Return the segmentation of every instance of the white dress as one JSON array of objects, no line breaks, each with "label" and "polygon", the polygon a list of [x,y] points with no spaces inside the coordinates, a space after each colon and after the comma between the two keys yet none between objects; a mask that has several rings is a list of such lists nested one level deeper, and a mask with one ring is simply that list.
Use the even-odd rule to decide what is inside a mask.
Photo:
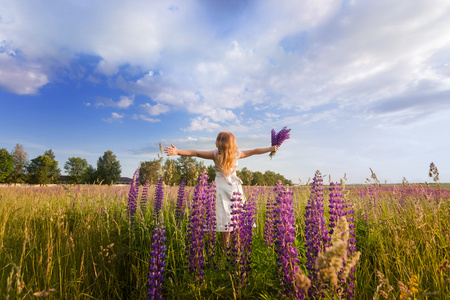
[{"label": "white dress", "polygon": [[[236,169],[228,176],[221,172],[216,163],[215,167],[216,177],[215,176],[216,192],[216,232],[227,232],[231,231],[230,228],[226,228],[226,224],[228,227],[231,221],[231,198],[234,197],[233,193],[238,191],[241,195],[242,203],[246,202],[243,194],[242,183],[241,179],[236,176]],[[218,153],[217,148],[214,152],[214,156],[217,157]],[[240,150],[237,155],[240,157]],[[237,159],[235,164],[237,168]]]}]

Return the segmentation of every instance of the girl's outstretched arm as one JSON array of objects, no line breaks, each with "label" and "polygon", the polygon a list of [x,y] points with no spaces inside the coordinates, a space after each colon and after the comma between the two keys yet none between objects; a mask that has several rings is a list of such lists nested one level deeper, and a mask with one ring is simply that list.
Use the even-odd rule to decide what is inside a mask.
[{"label": "girl's outstretched arm", "polygon": [[189,150],[185,150],[177,149],[172,143],[171,146],[167,146],[164,148],[164,152],[169,156],[179,155],[184,156],[193,156],[205,159],[214,159],[214,151],[205,151]]},{"label": "girl's outstretched arm", "polygon": [[253,155],[258,155],[270,152],[275,152],[277,151],[279,146],[270,146],[272,147],[264,148],[259,148],[251,150],[247,150],[241,151],[241,155],[240,158],[244,158],[249,157]]}]

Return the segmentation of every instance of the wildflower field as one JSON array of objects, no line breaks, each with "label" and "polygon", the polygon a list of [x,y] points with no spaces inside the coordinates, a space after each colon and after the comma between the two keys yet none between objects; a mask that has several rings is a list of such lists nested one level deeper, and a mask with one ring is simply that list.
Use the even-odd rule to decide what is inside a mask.
[{"label": "wildflower field", "polygon": [[443,185],[421,185],[417,184],[381,185],[374,183],[358,186],[345,186],[344,181],[324,183],[318,171],[311,184],[289,187],[279,185],[275,187],[244,187],[246,202],[237,194],[233,205],[234,213],[230,247],[224,251],[220,245],[219,235],[214,234],[214,185],[208,184],[202,174],[196,187],[166,186],[160,181],[155,187],[139,186],[135,180],[131,187],[85,185],[77,186],[29,187],[0,187],[0,298],[5,299],[30,299],[38,297],[53,299],[212,299],[341,299],[450,299],[450,187]]}]

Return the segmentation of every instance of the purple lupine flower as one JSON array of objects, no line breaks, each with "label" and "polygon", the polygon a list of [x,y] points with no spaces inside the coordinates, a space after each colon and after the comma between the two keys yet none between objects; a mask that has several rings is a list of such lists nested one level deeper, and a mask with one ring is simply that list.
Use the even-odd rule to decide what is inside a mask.
[{"label": "purple lupine flower", "polygon": [[166,254],[165,252],[167,249],[165,245],[166,241],[165,234],[165,227],[159,224],[153,231],[152,241],[151,248],[149,264],[149,272],[147,285],[148,289],[147,299],[163,299],[162,294],[162,284],[164,281],[164,275],[166,263]]},{"label": "purple lupine flower", "polygon": [[[343,198],[341,185],[339,183],[335,183],[331,182],[329,190],[330,190],[330,203],[329,207],[330,219],[330,223],[329,225],[330,229],[329,233],[332,234],[337,222],[342,216],[346,217],[349,228],[349,238],[347,246],[347,258],[351,257],[357,252],[356,246],[354,218],[353,216],[354,212],[352,208],[352,204],[347,201]],[[353,266],[348,276],[345,280],[340,278],[339,280],[342,287],[337,291],[341,294],[342,298],[350,299],[355,297],[353,292],[354,290],[354,282],[355,278],[354,276],[355,270]]]},{"label": "purple lupine flower", "polygon": [[271,131],[271,140],[272,146],[276,144],[273,143],[276,142],[277,136],[277,134],[275,130],[273,128]]},{"label": "purple lupine flower", "polygon": [[376,185],[373,185],[369,186],[369,195],[372,207],[374,212],[378,211],[377,210],[377,206],[378,194],[379,193],[378,189]]},{"label": "purple lupine flower", "polygon": [[201,176],[202,183],[205,187],[205,191],[203,199],[203,204],[205,209],[204,236],[203,238],[205,250],[206,262],[209,267],[212,267],[213,260],[215,255],[216,233],[215,231],[216,227],[216,206],[215,202],[216,192],[215,182],[208,183],[208,176],[206,170]]},{"label": "purple lupine flower", "polygon": [[155,194],[154,199],[154,210],[153,212],[156,219],[158,219],[163,203],[164,195],[163,178],[160,178],[157,183],[156,186]]},{"label": "purple lupine flower", "polygon": [[245,282],[251,269],[251,250],[253,235],[253,230],[255,222],[257,195],[257,191],[255,188],[251,197],[244,204],[242,218],[243,216],[241,231],[240,233],[241,237],[241,252],[242,254],[240,262],[241,270],[241,283]]},{"label": "purple lupine flower", "polygon": [[[274,129],[272,129],[271,134],[271,145],[274,146],[281,146],[282,143],[286,140],[290,138],[290,133],[291,129],[287,129],[287,128],[285,125],[277,134]],[[275,152],[272,152],[268,155],[272,158],[275,154]]]},{"label": "purple lupine flower", "polygon": [[281,278],[281,282],[284,288],[284,296],[290,299],[304,299],[304,291],[301,290],[297,284],[296,280],[296,274],[299,273],[299,268],[298,249],[294,246],[295,238],[295,222],[292,204],[292,191],[285,187],[279,182],[274,190],[276,192],[275,217],[275,251],[277,255],[277,262]]},{"label": "purple lupine flower", "polygon": [[185,209],[185,205],[186,195],[185,191],[186,177],[183,177],[183,178],[179,186],[178,191],[177,201],[175,215],[177,222],[181,222],[181,221],[183,218],[184,211]]},{"label": "purple lupine flower", "polygon": [[308,205],[306,206],[305,221],[305,230],[306,254],[307,259],[306,266],[309,273],[308,276],[311,281],[311,286],[308,293],[312,298],[317,298],[321,288],[321,283],[315,265],[316,259],[319,253],[320,252],[324,252],[330,240],[324,218],[323,195],[323,185],[321,173],[317,170],[313,179],[310,196],[308,200]]},{"label": "purple lupine flower", "polygon": [[149,184],[149,180],[146,180],[145,184],[144,185],[142,195],[141,194],[140,206],[142,213],[143,216],[145,216],[146,207],[147,201],[148,188]]},{"label": "purple lupine flower", "polygon": [[203,282],[204,268],[204,255],[203,230],[205,215],[205,208],[203,198],[205,197],[207,181],[203,178],[204,173],[198,178],[198,183],[194,190],[194,194],[191,203],[189,219],[187,227],[186,243],[187,245],[187,255],[189,259],[189,271],[194,274],[196,283],[200,283]]},{"label": "purple lupine flower", "polygon": [[336,183],[330,182],[330,186],[329,191],[330,191],[329,198],[329,234],[332,235],[334,231],[334,227],[335,227],[340,217],[345,215],[345,212],[343,211],[344,207],[342,196],[342,192],[341,194],[342,189],[339,183]]},{"label": "purple lupine flower", "polygon": [[274,233],[274,203],[273,199],[269,196],[266,203],[266,211],[265,230],[265,234],[264,238],[265,242],[268,246],[272,246],[273,245]]},{"label": "purple lupine flower", "polygon": [[363,199],[365,198],[365,190],[363,189],[361,189],[359,190],[360,194],[360,198]]},{"label": "purple lupine flower", "polygon": [[128,213],[130,219],[134,224],[134,216],[136,212],[137,206],[137,202],[139,190],[139,174],[140,168],[138,168],[135,172],[132,180],[130,184],[130,188],[128,196],[128,201],[127,205]]},{"label": "purple lupine flower", "polygon": [[243,207],[241,194],[238,192],[234,192],[232,198],[230,199],[231,203],[231,220],[229,224],[227,224],[227,228],[230,229],[230,240],[229,245],[227,250],[228,254],[227,260],[234,269],[235,273],[239,273],[240,269],[238,263],[242,254],[241,251],[241,237],[240,233],[242,228],[242,221]]},{"label": "purple lupine flower", "polygon": [[243,204],[243,197],[239,192],[235,192],[231,200],[231,221],[226,227],[231,229],[230,236],[230,243],[228,249],[228,255],[227,260],[232,268],[232,272],[238,275],[240,279],[240,284],[244,284],[246,281],[251,268],[251,249],[253,234],[253,227],[255,223],[256,205],[256,192],[252,193],[252,197]]}]

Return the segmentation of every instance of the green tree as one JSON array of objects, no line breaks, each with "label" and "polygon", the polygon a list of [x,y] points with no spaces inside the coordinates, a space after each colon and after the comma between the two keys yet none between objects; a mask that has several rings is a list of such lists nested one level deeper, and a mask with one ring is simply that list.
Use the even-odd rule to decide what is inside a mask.
[{"label": "green tree", "polygon": [[280,175],[282,178],[283,179],[281,179],[284,185],[288,185],[292,186],[293,184],[292,180],[288,179],[287,180],[284,176]]},{"label": "green tree", "polygon": [[193,157],[185,156],[181,156],[177,159],[178,163],[178,171],[180,175],[181,178],[186,177],[186,185],[191,186],[195,186],[197,183],[198,177],[200,173],[205,167],[203,163],[204,162],[199,162],[195,159]]},{"label": "green tree", "polygon": [[60,176],[60,170],[58,167],[58,163],[55,159],[55,156],[52,150],[48,150],[43,154],[34,159],[32,159],[30,163],[27,167],[27,171],[29,175],[29,181],[30,183],[43,185],[51,183],[55,183],[59,182]]},{"label": "green tree", "polygon": [[243,181],[243,185],[247,185],[248,186],[252,185],[252,181],[254,176],[252,171],[250,170],[246,167],[245,166],[242,170],[238,171],[237,172],[237,176]]},{"label": "green tree", "polygon": [[11,152],[12,157],[13,155],[14,163],[14,169],[11,175],[11,182],[16,183],[25,182],[26,178],[26,166],[28,165],[29,161],[29,157],[27,152],[26,152],[21,144],[16,144],[16,145],[12,151]]},{"label": "green tree", "polygon": [[264,173],[264,179],[267,186],[274,186],[280,181],[285,185],[292,185],[292,181],[287,179],[282,175],[269,170]]},{"label": "green tree", "polygon": [[266,185],[265,179],[263,174],[261,172],[257,171],[253,173],[253,177],[252,184],[253,185],[263,186]]},{"label": "green tree", "polygon": [[215,179],[216,173],[215,166],[213,165],[209,165],[207,168],[208,178],[209,176],[208,182],[213,182]]},{"label": "green tree", "polygon": [[275,186],[278,180],[276,173],[272,171],[269,170],[264,173],[264,180],[266,185],[269,186]]},{"label": "green tree", "polygon": [[14,160],[12,155],[10,155],[8,151],[4,148],[0,149],[0,182],[6,182],[7,178],[10,177],[14,169]]},{"label": "green tree", "polygon": [[51,161],[50,165],[49,166],[49,170],[48,174],[50,179],[50,183],[58,183],[60,180],[61,172],[59,168],[58,167],[58,163],[56,160],[56,158],[54,152],[50,149],[46,151],[45,150],[44,155],[49,157]]},{"label": "green tree", "polygon": [[41,184],[39,185],[46,184],[50,184],[49,171],[51,160],[49,157],[44,155],[41,155],[36,158],[32,159],[30,163],[27,167],[27,171],[29,175],[28,179],[29,183],[34,184]]},{"label": "green tree", "polygon": [[82,175],[82,182],[92,184],[98,181],[97,171],[92,165],[88,165],[84,171]]},{"label": "green tree", "polygon": [[113,184],[120,179],[121,171],[121,167],[120,163],[117,159],[115,154],[111,150],[107,150],[102,157],[99,157],[97,164],[97,169],[98,179],[102,182],[109,185]]},{"label": "green tree", "polygon": [[150,161],[141,162],[139,175],[140,177],[141,184],[143,184],[148,180],[150,184],[156,184],[159,179],[163,176],[162,172],[161,159],[157,158],[159,159],[154,159]]},{"label": "green tree", "polygon": [[181,177],[178,171],[177,165],[177,161],[172,159],[166,159],[163,167],[164,179],[165,184],[170,185],[175,185],[180,183],[181,181]]},{"label": "green tree", "polygon": [[88,166],[87,160],[79,157],[70,157],[66,163],[65,162],[64,168],[67,172],[69,176],[69,181],[70,183],[79,184],[83,182],[83,175],[85,172]]}]

